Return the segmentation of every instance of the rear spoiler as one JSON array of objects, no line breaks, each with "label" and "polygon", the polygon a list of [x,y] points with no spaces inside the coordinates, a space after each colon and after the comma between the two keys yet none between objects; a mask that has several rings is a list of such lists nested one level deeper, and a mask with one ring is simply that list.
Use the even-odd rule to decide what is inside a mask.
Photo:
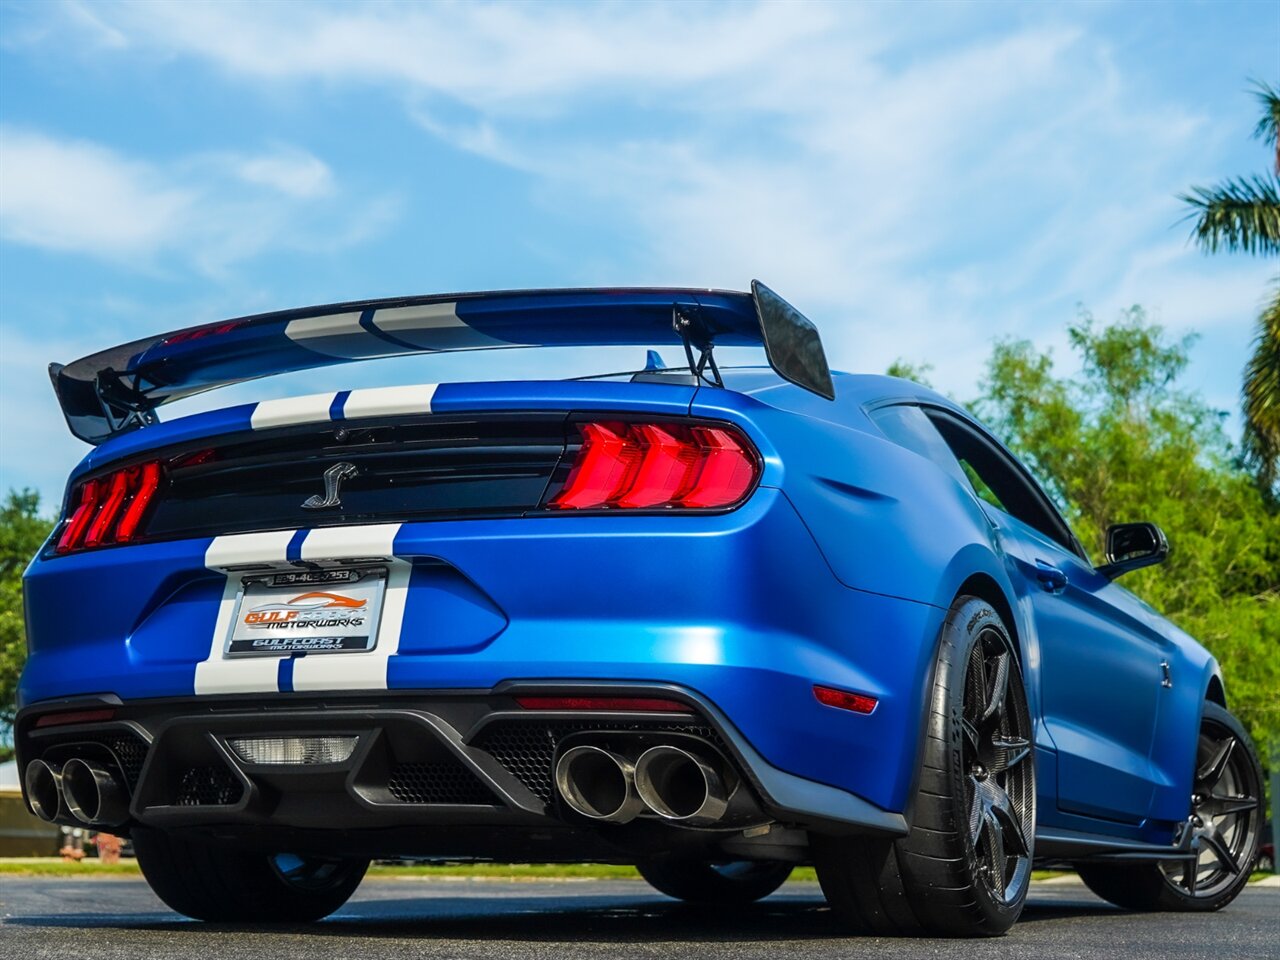
[{"label": "rear spoiler", "polygon": [[64,365],[50,364],[49,374],[68,425],[73,435],[96,445],[117,434],[157,421],[155,411],[161,405],[208,390],[261,377],[368,359],[428,353],[527,346],[684,345],[691,369],[706,382],[720,383],[711,349],[716,345],[763,345],[771,367],[784,379],[831,400],[835,389],[815,325],[761,283],[753,280],[751,293],[676,289],[506,291],[359,301],[270,313],[198,326],[114,347]]}]

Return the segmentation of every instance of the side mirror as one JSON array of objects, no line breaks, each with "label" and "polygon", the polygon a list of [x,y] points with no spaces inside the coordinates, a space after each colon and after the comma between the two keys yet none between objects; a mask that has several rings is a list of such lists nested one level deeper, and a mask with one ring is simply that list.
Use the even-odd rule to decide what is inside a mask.
[{"label": "side mirror", "polygon": [[1160,527],[1153,523],[1137,522],[1110,525],[1106,533],[1106,557],[1107,563],[1097,568],[1098,572],[1112,580],[1128,572],[1163,562],[1167,558],[1169,550],[1168,542]]}]

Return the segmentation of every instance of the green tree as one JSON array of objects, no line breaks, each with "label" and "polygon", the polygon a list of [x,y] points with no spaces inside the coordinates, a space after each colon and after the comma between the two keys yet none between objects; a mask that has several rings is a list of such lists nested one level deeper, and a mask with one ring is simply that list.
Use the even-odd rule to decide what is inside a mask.
[{"label": "green tree", "polygon": [[[1212,188],[1196,187],[1181,198],[1193,207],[1194,238],[1205,252],[1240,252],[1273,257],[1280,253],[1280,127],[1280,92],[1265,83],[1258,83],[1255,90],[1263,113],[1253,133],[1274,151],[1274,173],[1230,179]],[[1253,353],[1246,367],[1242,393],[1245,418],[1244,456],[1254,469],[1262,488],[1273,495],[1280,494],[1280,277],[1260,318]]]},{"label": "green tree", "polygon": [[933,369],[933,364],[914,364],[900,358],[891,363],[886,371],[887,375],[912,381],[927,387],[933,388],[927,376]]},{"label": "green tree", "polygon": [[1078,376],[1061,376],[1050,357],[1023,340],[1000,342],[993,352],[974,409],[1023,458],[1061,503],[1078,536],[1096,558],[1102,555],[1105,528],[1112,523],[1147,519],[1161,524],[1170,539],[1171,553],[1166,564],[1132,573],[1122,583],[1209,647],[1222,666],[1230,703],[1262,748],[1280,745],[1280,537],[1280,513],[1241,466],[1223,425],[1223,416],[1178,387],[1194,338],[1172,340],[1136,306],[1111,325],[1099,326],[1086,311],[1069,330],[1070,343],[1082,362]]},{"label": "green tree", "polygon": [[37,494],[28,490],[17,492],[11,490],[0,509],[0,725],[10,725],[16,712],[17,681],[26,658],[26,639],[22,597],[22,575],[28,563],[37,552],[52,528],[52,521],[39,517],[39,499]]}]

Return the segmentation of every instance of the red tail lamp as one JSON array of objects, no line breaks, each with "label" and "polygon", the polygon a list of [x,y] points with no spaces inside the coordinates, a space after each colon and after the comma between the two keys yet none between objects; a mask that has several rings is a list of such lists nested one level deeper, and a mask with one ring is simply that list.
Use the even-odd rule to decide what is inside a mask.
[{"label": "red tail lamp", "polygon": [[548,504],[555,509],[712,509],[733,506],[743,500],[759,479],[759,459],[749,440],[732,427],[667,423],[629,423],[610,421],[581,423],[582,445],[562,490]]},{"label": "red tail lamp", "polygon": [[869,715],[874,711],[878,703],[877,699],[869,696],[822,685],[814,685],[813,689],[816,699],[825,705],[846,710],[863,715]]},{"label": "red tail lamp", "polygon": [[115,708],[96,709],[46,714],[39,717],[35,722],[34,727],[39,728],[77,724],[104,722],[112,720],[115,715]]},{"label": "red tail lamp", "polygon": [[61,554],[83,549],[89,549],[113,543],[128,543],[135,540],[161,483],[162,469],[159,460],[117,469],[109,474],[87,480],[78,485],[73,492],[74,509],[63,525],[55,550]]},{"label": "red tail lamp", "polygon": [[523,709],[566,711],[584,710],[589,711],[624,711],[645,712],[692,713],[692,709],[686,704],[670,699],[638,697],[578,696],[518,696],[514,699]]}]

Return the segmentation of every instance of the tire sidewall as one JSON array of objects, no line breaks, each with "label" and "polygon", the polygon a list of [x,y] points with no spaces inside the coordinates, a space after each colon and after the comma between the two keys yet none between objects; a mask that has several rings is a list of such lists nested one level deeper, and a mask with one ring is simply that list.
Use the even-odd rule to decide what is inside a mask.
[{"label": "tire sidewall", "polygon": [[[964,815],[962,809],[968,788],[963,756],[963,704],[969,659],[974,646],[986,631],[993,630],[1001,639],[1010,655],[1010,685],[1016,682],[1023,687],[1020,657],[1007,628],[1000,616],[990,604],[978,598],[968,597],[958,602],[949,621],[950,629],[943,631],[942,644],[951,644],[952,649],[945,658],[940,650],[938,669],[949,674],[946,678],[935,677],[933,700],[934,714],[947,716],[945,769],[949,771],[950,793],[956,803],[957,829],[978,908],[983,916],[984,925],[996,930],[1007,930],[1017,919],[1025,906],[1026,892],[1011,903],[995,897],[977,871],[977,857],[969,831],[958,822]],[[1026,838],[1030,853],[1034,856],[1035,784],[1033,775],[1029,801],[1031,805],[1031,827]],[[1032,754],[1022,762],[1031,765],[1034,772],[1035,754],[1033,745]]]}]

